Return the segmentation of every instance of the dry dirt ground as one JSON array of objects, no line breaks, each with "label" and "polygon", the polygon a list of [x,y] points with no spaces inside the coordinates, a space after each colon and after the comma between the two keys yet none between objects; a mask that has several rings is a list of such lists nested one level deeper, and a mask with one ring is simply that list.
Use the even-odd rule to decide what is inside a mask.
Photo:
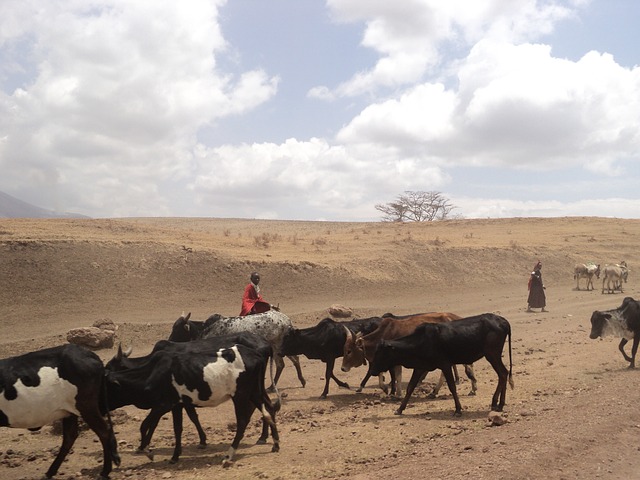
[{"label": "dry dirt ground", "polygon": [[[361,395],[332,384],[327,400],[318,399],[324,383],[324,364],[302,358],[307,387],[302,389],[288,360],[280,384],[284,404],[277,419],[281,437],[281,452],[270,453],[271,445],[254,445],[259,433],[257,413],[242,443],[233,466],[224,470],[220,464],[233,435],[233,416],[230,404],[199,411],[210,446],[198,450],[195,428],[185,419],[184,452],[178,465],[168,464],[173,444],[170,418],[163,419],[153,439],[154,460],[135,454],[143,412],[130,407],[117,412],[114,421],[123,464],[110,475],[114,479],[322,479],[343,478],[372,479],[397,477],[441,479],[640,479],[640,371],[630,370],[617,349],[618,339],[589,340],[591,312],[618,307],[626,294],[639,299],[640,221],[596,218],[461,220],[428,224],[293,222],[221,219],[32,220],[0,219],[0,358],[66,342],[66,331],[107,317],[119,326],[117,339],[140,355],[147,353],[156,340],[168,337],[171,324],[184,311],[201,320],[213,313],[238,314],[242,290],[252,270],[261,271],[263,295],[291,318],[296,327],[312,326],[327,315],[327,308],[334,303],[350,306],[358,318],[392,312],[450,311],[464,316],[493,311],[507,318],[512,326],[515,389],[507,391],[506,425],[491,428],[486,420],[497,378],[486,361],[477,361],[478,396],[468,398],[469,382],[463,378],[460,387],[463,417],[452,417],[453,401],[445,386],[435,401],[425,397],[437,374],[431,373],[402,416],[393,415],[398,402],[382,394],[372,381]],[[42,478],[62,440],[48,426],[37,432],[0,429],[0,479]],[[594,291],[576,290],[572,274],[575,262],[616,263],[626,259],[631,271],[624,294],[601,294],[599,281]],[[95,478],[100,471],[101,451],[93,432],[83,431],[57,478]],[[529,271],[538,259],[542,261],[549,313],[526,313],[526,285]],[[337,375],[354,387],[365,371],[361,368]],[[114,349],[97,351],[105,361],[114,354]]]}]

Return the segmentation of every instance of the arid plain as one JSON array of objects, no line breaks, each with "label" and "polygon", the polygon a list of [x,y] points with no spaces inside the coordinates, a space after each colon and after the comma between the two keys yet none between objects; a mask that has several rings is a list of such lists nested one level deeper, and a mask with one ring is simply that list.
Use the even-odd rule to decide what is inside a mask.
[{"label": "arid plain", "polygon": [[[618,339],[589,340],[591,312],[618,307],[625,296],[640,298],[640,220],[574,217],[458,220],[421,224],[351,223],[169,218],[70,220],[0,219],[0,354],[2,358],[65,342],[67,330],[107,318],[118,324],[117,341],[134,348],[134,355],[145,355],[157,340],[167,338],[173,321],[184,311],[201,320],[214,313],[237,315],[242,291],[252,270],[260,271],[263,296],[289,316],[297,328],[312,326],[328,315],[327,308],[333,304],[349,306],[357,317],[444,310],[465,316],[494,311],[511,321],[515,388],[507,391],[506,425],[490,427],[486,419],[497,378],[486,360],[477,361],[478,396],[468,397],[469,382],[463,378],[459,387],[464,415],[453,418],[453,401],[445,386],[436,400],[425,398],[437,375],[432,372],[411,400],[404,416],[393,415],[398,402],[384,395],[372,381],[361,394],[332,385],[327,400],[318,399],[324,385],[324,364],[301,358],[307,385],[302,389],[288,360],[279,386],[284,398],[278,420],[282,451],[271,454],[269,445],[255,445],[260,429],[256,413],[231,469],[219,466],[233,436],[232,405],[199,411],[210,445],[198,450],[195,428],[186,420],[183,457],[177,465],[168,464],[174,440],[169,416],[163,419],[153,439],[154,459],[135,454],[143,411],[125,407],[114,418],[123,464],[110,475],[114,479],[374,479],[391,477],[443,479],[627,479],[640,477],[640,371],[630,370],[617,349]],[[0,478],[25,479],[42,478],[62,440],[47,427],[38,432],[0,429]],[[627,261],[631,271],[623,293],[601,294],[601,278],[594,291],[577,290],[573,275],[574,263]],[[57,478],[95,478],[100,471],[101,451],[93,432],[83,431]],[[527,276],[538,258],[542,263],[549,312],[526,313]],[[341,373],[336,375],[354,387],[365,373],[363,368]],[[96,352],[107,361],[116,351],[104,348]]]}]

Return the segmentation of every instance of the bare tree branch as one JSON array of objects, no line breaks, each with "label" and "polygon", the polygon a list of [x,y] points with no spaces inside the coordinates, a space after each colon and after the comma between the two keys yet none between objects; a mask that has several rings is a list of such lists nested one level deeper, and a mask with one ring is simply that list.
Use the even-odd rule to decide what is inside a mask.
[{"label": "bare tree branch", "polygon": [[406,191],[397,197],[395,201],[384,204],[379,204],[375,205],[375,209],[383,213],[382,221],[401,222],[418,222],[440,220],[446,219],[454,208],[449,199],[443,196],[441,192],[429,191],[430,192],[418,191]]}]

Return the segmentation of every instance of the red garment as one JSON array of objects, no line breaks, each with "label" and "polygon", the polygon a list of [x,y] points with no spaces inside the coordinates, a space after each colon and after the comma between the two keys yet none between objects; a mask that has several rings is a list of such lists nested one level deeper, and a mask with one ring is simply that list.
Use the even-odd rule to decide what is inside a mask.
[{"label": "red garment", "polygon": [[240,316],[244,316],[256,313],[262,313],[270,310],[270,304],[266,302],[256,290],[253,284],[249,283],[246,287],[243,295]]}]

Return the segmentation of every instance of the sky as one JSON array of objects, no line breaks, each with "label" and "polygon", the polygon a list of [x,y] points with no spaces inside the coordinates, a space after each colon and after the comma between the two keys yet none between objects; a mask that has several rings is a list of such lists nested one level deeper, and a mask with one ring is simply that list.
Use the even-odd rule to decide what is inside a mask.
[{"label": "sky", "polygon": [[95,217],[206,217],[344,221],[378,221],[382,215],[374,206],[393,201],[405,191],[438,191],[456,207],[451,214],[463,218],[598,216],[640,219],[640,3],[636,0],[407,0],[184,0],[0,0],[0,191],[40,207]]}]

